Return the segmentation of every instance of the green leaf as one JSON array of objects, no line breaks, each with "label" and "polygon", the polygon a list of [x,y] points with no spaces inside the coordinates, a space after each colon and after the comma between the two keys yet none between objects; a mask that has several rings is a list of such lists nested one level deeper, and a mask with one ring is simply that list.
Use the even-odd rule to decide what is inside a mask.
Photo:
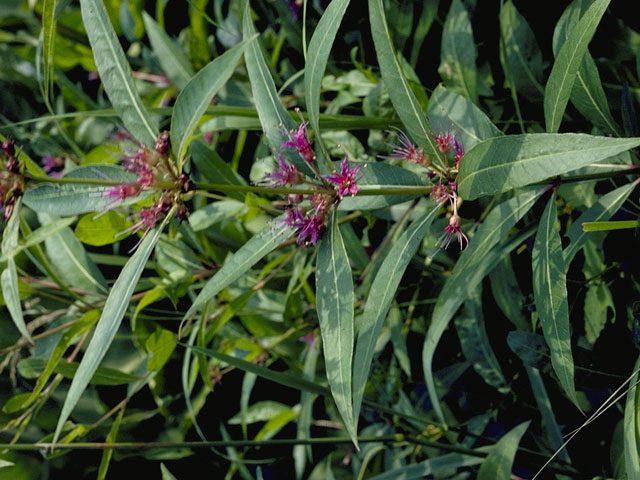
[{"label": "green leaf", "polygon": [[578,406],[574,383],[574,367],[571,349],[569,314],[567,299],[566,282],[560,235],[556,228],[557,217],[556,198],[552,195],[541,218],[536,236],[532,254],[533,282],[533,289],[536,308],[546,341],[550,349],[552,365],[562,386],[572,402]]},{"label": "green leaf", "polygon": [[415,480],[422,479],[428,476],[436,474],[440,472],[448,472],[455,471],[460,468],[473,466],[480,464],[483,460],[483,456],[478,456],[466,455],[458,453],[448,453],[441,456],[429,459],[415,464],[393,469],[381,474],[368,478],[368,480]]},{"label": "green leaf", "polygon": [[472,28],[468,12],[461,0],[454,0],[446,17],[443,29],[441,48],[441,63],[438,70],[446,86],[451,90],[462,95],[474,103],[478,104],[477,90],[476,46],[473,36]]},{"label": "green leaf", "polygon": [[353,386],[354,406],[354,411],[356,418],[359,414],[363,396],[369,374],[374,353],[374,348],[383,324],[403,275],[410,261],[416,253],[434,218],[440,210],[439,205],[413,222],[392,246],[383,261],[374,279],[365,304],[363,313],[357,322],[358,334],[354,360]]},{"label": "green leaf", "polygon": [[147,13],[143,12],[142,16],[150,43],[156,57],[163,71],[179,89],[183,89],[194,75],[193,69],[184,53],[179,46],[171,39],[160,25]]},{"label": "green leaf", "polygon": [[276,415],[289,411],[291,407],[279,402],[267,400],[268,401],[260,401],[252,405],[244,412],[240,412],[228,420],[227,423],[231,425],[238,425],[243,423],[250,424],[260,422],[266,422]]},{"label": "green leaf", "polygon": [[160,466],[161,468],[162,480],[177,480],[177,479],[168,469],[164,464],[165,463],[161,463]]},{"label": "green leaf", "polygon": [[447,89],[442,85],[438,85],[431,97],[428,107],[429,118],[436,129],[446,130],[451,129],[456,135],[457,139],[461,140],[465,150],[469,150],[478,143],[493,137],[502,136],[501,132],[478,107],[464,97]]},{"label": "green leaf", "polygon": [[368,0],[371,31],[383,81],[388,90],[391,101],[396,111],[406,128],[410,137],[429,155],[442,164],[442,156],[437,147],[431,134],[431,128],[419,102],[410,87],[398,60],[391,38],[386,19],[382,0]]},{"label": "green leaf", "polygon": [[204,305],[221,291],[243,275],[254,265],[292,234],[292,230],[281,222],[282,218],[272,220],[273,224],[268,226],[262,231],[255,235],[231,256],[214,276],[207,282],[190,307],[184,318],[188,318],[200,310]]},{"label": "green leaf", "polygon": [[554,133],[558,131],[561,121],[572,91],[576,77],[588,48],[589,43],[601,19],[611,0],[596,0],[586,12],[569,34],[557,56],[545,88],[544,103],[544,108],[546,127],[547,132]]},{"label": "green leaf", "polygon": [[640,390],[637,386],[640,368],[640,357],[634,366],[634,373],[630,381],[631,387],[628,392],[625,404],[624,415],[624,454],[626,469],[626,475],[629,480],[640,480],[640,440],[638,432],[638,412],[640,412]]},{"label": "green leaf", "polygon": [[[203,140],[196,140],[191,143],[189,147],[191,158],[197,169],[209,182],[231,185],[246,185],[247,183],[241,175],[234,171],[229,166],[216,151],[211,149]],[[227,195],[232,198],[244,202],[246,193],[241,192],[228,192]]]},{"label": "green leaf", "polygon": [[148,338],[145,343],[145,349],[149,352],[150,357],[147,363],[147,371],[155,371],[160,370],[169,359],[176,345],[176,335],[172,332],[163,328],[157,328]]},{"label": "green leaf", "polygon": [[77,183],[52,184],[48,183],[40,184],[24,193],[23,200],[24,204],[38,213],[45,213],[60,216],[73,215],[92,212],[102,212],[118,204],[127,205],[137,201],[150,192],[145,192],[137,197],[129,199],[119,203],[105,194],[109,187],[94,183],[108,181],[124,183],[136,181],[136,175],[125,171],[122,167],[113,165],[96,165],[92,166],[80,167],[66,174],[63,178],[70,179],[87,180],[87,184]]},{"label": "green leaf", "polygon": [[57,441],[62,431],[64,424],[73,410],[112,342],[128,307],[133,292],[148,259],[164,227],[175,211],[171,210],[163,222],[161,226],[149,232],[125,265],[110,291],[94,333],[72,382],[62,408],[53,439],[53,444]]},{"label": "green leaf", "polygon": [[575,255],[584,245],[589,236],[583,229],[583,224],[587,222],[597,222],[609,219],[621,206],[638,184],[640,180],[635,181],[620,187],[600,197],[597,202],[584,212],[580,216],[569,228],[565,235],[570,241],[569,245],[564,249],[563,255],[567,269]]},{"label": "green leaf", "polygon": [[[110,386],[127,384],[139,380],[138,376],[128,374],[112,368],[104,367],[98,367],[91,377],[89,383],[96,385],[110,385]],[[21,375],[26,378],[36,378],[42,374],[47,366],[47,359],[35,357],[21,360],[18,364],[18,368]],[[73,379],[77,372],[80,364],[76,362],[69,363],[65,362],[60,362],[53,368],[53,372],[61,374],[64,378]]]},{"label": "green leaf", "polygon": [[19,332],[30,342],[33,342],[25,324],[22,310],[18,282],[18,276],[14,256],[18,242],[19,230],[19,223],[21,211],[21,200],[19,197],[14,206],[13,212],[4,229],[1,246],[3,257],[7,257],[7,265],[0,276],[0,280],[3,298],[4,302],[15,325]]},{"label": "green leaf", "polygon": [[594,136],[583,134],[524,134],[495,137],[480,143],[466,153],[460,164],[458,179],[458,192],[464,198],[470,200],[538,182],[544,181],[553,177],[602,160],[640,145],[640,138],[615,138]]},{"label": "green leaf", "polygon": [[321,86],[329,55],[337,32],[350,0],[333,0],[325,10],[311,38],[307,52],[304,76],[304,82],[305,100],[309,122],[318,140],[322,144],[319,126],[319,107]]},{"label": "green leaf", "polygon": [[511,472],[516,453],[521,439],[529,426],[530,421],[527,421],[514,428],[504,435],[496,444],[482,464],[478,472],[477,480],[508,480],[512,479]]},{"label": "green leaf", "polygon": [[515,245],[511,245],[503,250],[493,248],[511,229],[533,205],[542,193],[542,189],[525,191],[493,208],[470,241],[469,246],[460,256],[437,298],[430,325],[423,348],[423,368],[429,396],[439,421],[444,423],[444,417],[439,402],[432,370],[433,357],[440,338],[458,309],[478,284]]},{"label": "green leaf", "polygon": [[494,387],[501,393],[507,393],[510,389],[501,370],[500,365],[491,347],[487,333],[482,308],[482,290],[479,286],[465,302],[462,313],[455,318],[454,322],[464,357],[472,364],[475,371],[484,379],[485,383]]},{"label": "green leaf", "polygon": [[354,325],[354,298],[352,274],[344,243],[338,227],[337,214],[334,210],[324,237],[319,244],[316,265],[316,307],[324,348],[324,354],[327,376],[333,397],[344,422],[347,431],[357,448],[357,420],[354,416],[352,396],[352,364],[354,349],[355,330]]},{"label": "green leaf", "polygon": [[501,39],[504,45],[504,55],[500,56],[507,77],[517,91],[526,96],[542,97],[544,90],[541,84],[543,71],[542,54],[536,42],[534,34],[526,20],[518,11],[510,0],[503,4],[500,13],[500,19]]},{"label": "green leaf", "polygon": [[491,292],[496,303],[505,315],[507,319],[515,325],[520,330],[527,330],[529,323],[525,318],[523,313],[525,301],[524,296],[519,286],[510,257],[505,257],[494,269],[490,275]]},{"label": "green leaf", "polygon": [[75,229],[75,234],[78,240],[85,244],[93,246],[102,246],[111,244],[121,239],[117,235],[126,229],[127,223],[121,214],[111,211],[98,216],[92,213],[82,216],[78,222]]},{"label": "green leaf", "polygon": [[42,7],[42,44],[43,72],[42,84],[43,88],[43,95],[46,104],[50,104],[50,97],[54,71],[54,52],[55,44],[56,22],[55,12],[56,8],[57,0],[44,0]]},{"label": "green leaf", "polygon": [[[276,88],[261,50],[258,41],[250,43],[245,52],[245,60],[254,100],[260,121],[270,146],[274,149],[278,150],[283,142],[289,140],[287,131],[296,128],[295,123],[280,102]],[[243,24],[243,39],[252,38],[256,33],[255,28],[251,19],[249,0],[246,0],[244,5]]]},{"label": "green leaf", "polygon": [[[596,64],[588,50],[585,53],[574,83],[570,98],[574,106],[588,119],[608,133],[612,133],[617,137],[622,136],[619,128],[612,116],[609,109],[609,105],[601,82]],[[591,3],[579,0],[571,3],[563,13],[555,28],[553,38],[553,51],[556,56],[569,35],[569,32],[576,27],[584,11]]]},{"label": "green leaf", "polygon": [[196,74],[183,89],[176,100],[171,121],[171,141],[174,155],[180,165],[183,163],[191,137],[198,123],[215,95],[225,84],[233,73],[244,51],[252,41],[253,36],[230,49],[212,61]]},{"label": "green leaf", "polygon": [[547,344],[542,336],[526,331],[516,330],[508,333],[507,338],[507,342],[511,350],[519,357],[526,367],[533,367],[537,368],[548,364],[549,352]]},{"label": "green leaf", "polygon": [[614,313],[615,320],[615,304],[609,287],[603,282],[596,283],[589,286],[585,295],[584,305],[585,323],[585,332],[587,340],[593,345],[606,325],[610,308]]},{"label": "green leaf", "polygon": [[158,132],[157,128],[146,109],[137,91],[128,62],[112,26],[106,9],[102,0],[80,0],[83,21],[92,49],[98,71],[106,92],[115,110],[119,115],[128,131],[140,142],[150,148],[154,147]]}]

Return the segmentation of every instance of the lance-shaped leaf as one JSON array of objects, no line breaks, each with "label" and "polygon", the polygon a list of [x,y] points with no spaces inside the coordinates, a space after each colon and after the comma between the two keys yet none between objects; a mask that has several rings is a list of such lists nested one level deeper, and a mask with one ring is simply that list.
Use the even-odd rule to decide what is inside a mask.
[{"label": "lance-shaped leaf", "polygon": [[138,93],[134,83],[130,67],[121,46],[110,22],[107,11],[102,0],[80,0],[83,21],[92,49],[100,77],[110,101],[129,132],[140,142],[151,148],[154,146],[158,133],[157,127],[150,116]]},{"label": "lance-shaped leaf", "polygon": [[355,445],[357,446],[357,421],[354,415],[352,396],[352,370],[355,332],[354,321],[354,297],[352,273],[344,242],[338,227],[337,214],[334,210],[324,237],[321,241],[316,262],[316,306],[323,343],[327,377],[334,400],[344,422],[345,426]]},{"label": "lance-shaped leaf", "polygon": [[441,159],[441,154],[435,144],[431,134],[431,130],[428,120],[407,81],[402,68],[396,56],[386,19],[382,0],[368,0],[371,29],[378,61],[384,83],[387,88],[392,104],[406,128],[409,135],[418,146],[424,149],[426,153],[437,159]]},{"label": "lance-shaped leaf", "polygon": [[384,473],[367,478],[370,480],[417,480],[443,472],[448,472],[455,471],[460,468],[468,467],[480,464],[483,460],[482,455],[469,455],[458,453],[448,453],[443,455],[399,468],[395,468]]},{"label": "lance-shaped leaf", "polygon": [[[287,131],[296,127],[295,123],[280,102],[276,88],[261,50],[258,41],[250,43],[245,52],[245,61],[248,74],[258,115],[270,146],[278,150],[283,142],[289,140]],[[243,38],[247,39],[253,37],[256,33],[254,25],[251,19],[249,1],[246,0],[243,17]]]},{"label": "lance-shaped leaf", "polygon": [[354,375],[353,388],[355,417],[358,417],[363,396],[373,357],[375,344],[396,292],[403,275],[410,261],[417,251],[427,231],[440,209],[438,205],[428,213],[414,221],[393,245],[384,259],[374,279],[366,301],[362,316],[358,320],[358,334],[354,362]]},{"label": "lance-shaped leaf", "polygon": [[478,472],[477,480],[508,480],[512,479],[511,472],[518,446],[522,437],[529,426],[530,420],[517,426],[504,435],[496,444],[482,464]]},{"label": "lance-shaped leaf", "polygon": [[194,75],[194,71],[188,59],[179,46],[175,43],[158,23],[148,13],[144,12],[142,16],[150,43],[157,59],[164,72],[179,89],[183,89]]},{"label": "lance-shaped leaf", "polygon": [[175,208],[168,213],[161,226],[149,232],[130,259],[128,260],[110,291],[92,338],[74,376],[62,408],[53,439],[53,444],[57,441],[66,422],[97,369],[113,340],[128,307],[129,302],[147,261],[161,234],[164,227],[174,212]]},{"label": "lance-shaped leaf", "polygon": [[429,100],[428,109],[429,118],[435,127],[444,131],[450,129],[455,133],[458,140],[462,142],[465,149],[469,150],[482,140],[504,135],[477,106],[464,97],[447,89],[442,85],[438,85]]},{"label": "lance-shaped leaf", "polygon": [[231,256],[220,269],[205,285],[190,307],[184,318],[188,317],[197,312],[210,300],[222,290],[243,275],[254,265],[291,235],[292,230],[278,219],[274,219],[274,225],[268,225],[266,229],[255,235]]},{"label": "lance-shaped leaf", "polygon": [[557,132],[572,91],[576,77],[588,48],[589,43],[599,23],[601,18],[609,4],[610,0],[596,0],[571,31],[557,56],[545,88],[544,103],[544,108],[546,127],[547,132],[552,133]]},{"label": "lance-shaped leaf", "polygon": [[640,138],[615,138],[594,136],[583,134],[524,134],[509,136],[495,137],[480,143],[466,153],[461,162],[458,177],[458,192],[463,198],[471,200],[484,196],[499,193],[515,188],[543,181],[550,178],[602,160],[640,145]]},{"label": "lance-shaped leaf", "polygon": [[567,269],[575,255],[584,245],[588,237],[588,232],[584,231],[582,225],[586,222],[606,221],[617,211],[635,188],[640,181],[640,178],[632,182],[618,188],[600,197],[597,202],[584,212],[580,216],[569,228],[565,235],[570,241],[569,245],[564,249],[563,254],[566,267]]},{"label": "lance-shaped leaf", "polygon": [[233,73],[237,64],[251,39],[249,39],[235,46],[216,58],[196,74],[180,93],[174,106],[172,118],[171,141],[175,157],[181,165],[186,155],[187,150],[192,134],[205,111],[210,104],[214,96],[225,84]]},{"label": "lance-shaped leaf", "polygon": [[476,46],[474,40],[470,18],[465,6],[461,0],[453,0],[444,24],[441,47],[441,61],[439,72],[448,88],[464,96],[472,102],[477,103],[477,87]]},{"label": "lance-shaped leaf", "polygon": [[306,106],[310,124],[320,143],[322,140],[319,134],[319,106],[321,85],[330,52],[337,32],[350,0],[333,0],[325,10],[310,40],[305,67],[304,80]]},{"label": "lance-shaped leaf", "polygon": [[423,367],[428,393],[436,414],[440,422],[444,423],[444,416],[438,400],[432,368],[433,357],[440,338],[458,309],[478,284],[491,270],[506,253],[501,250],[497,252],[493,248],[509,231],[533,205],[542,193],[542,189],[525,191],[493,208],[469,243],[469,247],[461,254],[437,299],[423,348]]},{"label": "lance-shaped leaf", "polygon": [[640,366],[640,357],[635,365],[634,374],[630,380],[631,387],[628,392],[625,404],[624,417],[624,454],[627,478],[630,480],[640,480],[640,436],[638,432],[638,412],[640,412],[640,389],[637,385],[638,381]]},{"label": "lance-shaped leaf", "polygon": [[571,350],[571,342],[564,259],[563,259],[560,235],[556,228],[557,216],[555,196],[551,196],[540,221],[532,254],[533,282],[533,289],[536,308],[546,341],[550,349],[552,365],[562,386],[572,402],[577,405],[577,400],[574,382],[574,366]]},{"label": "lance-shaped leaf", "polygon": [[55,40],[56,22],[55,13],[57,0],[44,0],[42,8],[42,21],[43,25],[42,32],[42,47],[43,73],[42,77],[43,97],[46,103],[50,105],[50,93],[53,80],[54,66],[54,54]]}]

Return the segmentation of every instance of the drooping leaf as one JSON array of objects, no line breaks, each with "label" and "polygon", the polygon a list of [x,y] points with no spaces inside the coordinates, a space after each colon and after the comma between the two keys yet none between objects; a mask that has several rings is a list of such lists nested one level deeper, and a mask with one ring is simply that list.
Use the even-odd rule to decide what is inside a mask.
[{"label": "drooping leaf", "polygon": [[374,279],[366,301],[362,316],[358,320],[358,334],[354,360],[353,399],[355,416],[359,415],[360,408],[374,353],[374,348],[383,324],[403,275],[410,261],[417,251],[428,229],[439,210],[438,206],[413,222],[393,245],[385,257]]},{"label": "drooping leaf", "polygon": [[383,81],[388,90],[391,101],[398,115],[407,129],[409,135],[424,151],[435,159],[441,159],[441,155],[431,135],[431,128],[427,118],[415,95],[412,91],[397,58],[386,20],[382,0],[368,0],[371,29],[378,61]]},{"label": "drooping leaf", "polygon": [[441,47],[441,62],[438,70],[446,86],[451,90],[465,97],[472,102],[477,104],[477,86],[476,47],[473,35],[471,23],[466,7],[461,0],[454,0],[452,3],[444,23]]},{"label": "drooping leaf", "polygon": [[466,153],[461,162],[458,177],[458,191],[463,198],[471,200],[484,196],[502,192],[515,188],[543,181],[570,171],[602,160],[640,145],[640,138],[619,138],[601,137],[582,134],[523,134],[495,137],[480,143]]},{"label": "drooping leaf", "polygon": [[135,252],[127,262],[110,291],[94,333],[71,384],[60,414],[53,439],[54,444],[62,432],[63,427],[94,374],[112,342],[128,307],[133,292],[147,261],[157,242],[164,227],[174,212],[170,211],[161,226],[149,232]]},{"label": "drooping leaf", "polygon": [[182,50],[175,42],[153,18],[144,11],[142,16],[148,37],[156,58],[160,64],[164,72],[179,89],[183,89],[194,75],[194,71],[188,59]]},{"label": "drooping leaf", "polygon": [[601,19],[611,0],[596,0],[589,8],[571,31],[558,53],[545,88],[544,105],[546,128],[547,132],[554,133],[558,131],[579,70],[591,39]]},{"label": "drooping leaf", "polygon": [[532,256],[533,278],[533,288],[535,304],[546,342],[550,348],[552,364],[562,386],[571,401],[577,405],[577,400],[574,382],[574,365],[571,350],[569,315],[564,264],[560,235],[556,228],[557,212],[555,196],[551,196],[549,201],[541,218],[535,240]]},{"label": "drooping leaf", "polygon": [[490,121],[483,111],[463,96],[449,90],[441,84],[434,91],[429,101],[428,110],[429,117],[436,130],[446,131],[451,130],[467,151],[483,140],[503,135],[501,131]]},{"label": "drooping leaf", "polygon": [[326,8],[311,38],[307,52],[304,77],[305,99],[309,122],[319,141],[322,142],[319,126],[319,107],[321,86],[330,52],[337,32],[350,0],[333,0]]},{"label": "drooping leaf", "polygon": [[216,58],[201,70],[191,79],[178,96],[173,111],[171,123],[171,141],[174,155],[180,166],[183,163],[191,137],[198,123],[215,95],[224,85],[232,75],[240,58],[250,42],[252,42],[253,37],[235,46]]},{"label": "drooping leaf", "polygon": [[110,101],[129,132],[140,142],[152,149],[158,136],[157,127],[147,111],[139,95],[133,80],[131,70],[121,46],[111,24],[107,11],[102,0],[80,0],[83,22],[91,45],[96,65],[101,79]]},{"label": "drooping leaf", "polygon": [[323,342],[326,371],[332,395],[344,422],[347,431],[357,447],[357,420],[354,416],[352,388],[353,384],[352,373],[355,334],[353,278],[343,239],[338,228],[337,215],[335,211],[330,220],[324,237],[320,242],[316,264],[316,306]]},{"label": "drooping leaf", "polygon": [[496,444],[482,464],[478,472],[477,480],[510,480],[512,477],[511,472],[518,446],[522,437],[529,426],[530,420],[515,427],[503,436]]},{"label": "drooping leaf", "polygon": [[465,299],[506,253],[501,250],[496,251],[493,247],[503,238],[516,223],[533,205],[542,193],[542,189],[528,190],[500,204],[493,208],[470,241],[469,247],[463,252],[446,281],[436,302],[422,352],[423,368],[429,396],[438,420],[444,424],[444,417],[436,390],[432,367],[433,358],[438,342],[454,315]]}]

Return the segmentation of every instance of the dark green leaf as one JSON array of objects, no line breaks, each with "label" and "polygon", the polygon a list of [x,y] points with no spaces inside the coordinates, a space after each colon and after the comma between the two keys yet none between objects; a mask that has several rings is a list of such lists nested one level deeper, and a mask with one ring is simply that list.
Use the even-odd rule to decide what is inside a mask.
[{"label": "dark green leaf", "polygon": [[482,464],[478,472],[477,480],[510,480],[512,477],[511,472],[516,453],[521,439],[529,426],[530,420],[519,425],[511,430],[498,441]]}]

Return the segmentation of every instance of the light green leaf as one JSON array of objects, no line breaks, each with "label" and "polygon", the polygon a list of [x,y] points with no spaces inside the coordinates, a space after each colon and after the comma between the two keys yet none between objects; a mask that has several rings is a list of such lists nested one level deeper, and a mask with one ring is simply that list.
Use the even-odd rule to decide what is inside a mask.
[{"label": "light green leaf", "polygon": [[574,383],[574,366],[571,351],[571,343],[565,272],[560,235],[556,228],[557,217],[556,198],[552,195],[541,218],[535,240],[532,256],[534,300],[545,339],[550,349],[552,365],[562,386],[572,402],[578,404]]},{"label": "light green leaf", "polygon": [[80,0],[83,21],[92,49],[96,65],[106,92],[114,108],[122,120],[128,131],[140,142],[153,149],[158,133],[157,128],[146,109],[137,91],[128,62],[112,26],[106,9],[102,0]]},{"label": "light green leaf", "polygon": [[512,479],[511,472],[516,453],[521,439],[529,426],[530,420],[519,425],[508,432],[498,441],[480,467],[477,478],[479,480],[508,480]]},{"label": "light green leaf", "polygon": [[581,19],[571,31],[557,56],[545,88],[544,105],[546,128],[547,132],[554,133],[558,131],[561,121],[572,91],[576,77],[588,48],[589,43],[601,19],[611,0],[596,0],[586,12]]},{"label": "light green leaf", "polygon": [[127,223],[121,214],[111,211],[98,216],[92,213],[82,216],[78,222],[75,229],[75,234],[78,240],[85,244],[95,246],[102,246],[111,244],[121,239],[117,235],[126,229]]},{"label": "light green leaf", "polygon": [[190,307],[184,318],[188,318],[200,310],[204,305],[221,291],[243,275],[254,265],[292,234],[292,230],[281,222],[281,218],[273,220],[273,224],[268,226],[262,231],[255,235],[231,256],[214,276],[207,282]]},{"label": "light green leaf", "polygon": [[55,44],[56,22],[55,12],[56,8],[57,0],[44,0],[42,7],[42,44],[43,72],[42,84],[43,88],[43,96],[45,103],[50,104],[51,102],[50,96],[54,72],[54,52]]},{"label": "light green leaf", "polygon": [[515,248],[514,242],[503,250],[493,248],[524,215],[528,211],[543,192],[542,189],[525,191],[493,208],[470,241],[469,247],[461,254],[437,299],[430,325],[423,348],[423,368],[429,396],[439,421],[444,423],[444,417],[439,401],[432,370],[432,362],[436,347],[449,322],[463,302],[473,290],[511,248]]},{"label": "light green leaf", "polygon": [[428,107],[429,118],[435,127],[444,131],[451,129],[456,135],[457,139],[462,141],[465,150],[469,150],[478,143],[493,137],[502,136],[501,132],[478,107],[464,97],[447,89],[442,85],[438,85],[431,97]]},{"label": "light green leaf", "polygon": [[160,466],[161,468],[162,480],[177,480],[177,479],[168,469],[164,464],[165,463],[161,463]]},{"label": "light green leaf", "polygon": [[184,88],[179,95],[174,106],[171,123],[171,141],[174,154],[179,164],[183,163],[191,137],[198,123],[217,92],[222,88],[233,73],[243,53],[254,37],[251,37],[222,54],[212,61],[195,75]]},{"label": "light green leaf", "polygon": [[344,243],[338,227],[337,214],[334,210],[324,237],[321,241],[316,262],[316,307],[324,348],[324,353],[327,376],[333,397],[344,422],[347,431],[357,447],[357,420],[354,416],[352,396],[352,365],[355,333],[354,320],[354,298],[352,274]]},{"label": "light green leaf", "polygon": [[388,90],[391,101],[396,111],[406,128],[410,137],[429,155],[438,162],[442,164],[442,156],[434,142],[428,120],[410,87],[398,60],[391,38],[386,19],[382,0],[368,0],[371,31],[383,81]]},{"label": "light green leaf", "polygon": [[441,208],[437,206],[430,211],[414,221],[393,245],[385,257],[374,279],[365,304],[363,314],[357,321],[358,333],[354,362],[353,382],[354,412],[356,419],[359,414],[360,408],[374,353],[374,348],[383,324],[403,275],[410,261],[417,251],[433,220]]},{"label": "light green leaf", "polygon": [[470,18],[465,6],[461,0],[454,0],[452,3],[444,23],[441,47],[441,63],[438,70],[446,86],[451,90],[462,95],[472,102],[477,104],[477,85],[476,48]]},{"label": "light green leaf", "polygon": [[[245,60],[254,99],[259,118],[270,146],[274,149],[278,150],[283,142],[289,140],[287,131],[295,128],[296,126],[293,120],[283,107],[279,99],[276,88],[257,40],[250,43],[245,52]],[[250,14],[249,0],[244,2],[243,25],[243,38],[247,39],[253,37],[256,33]]]},{"label": "light green leaf", "polygon": [[640,367],[640,357],[634,366],[634,373],[630,381],[631,387],[627,394],[624,412],[624,454],[627,478],[630,480],[640,480],[640,440],[638,432],[638,412],[640,412],[640,389],[637,385]]},{"label": "light green leaf", "polygon": [[53,439],[53,444],[57,441],[66,422],[103,358],[112,342],[128,307],[133,292],[148,259],[164,227],[175,211],[171,210],[163,222],[161,226],[149,232],[130,259],[128,260],[110,291],[94,333],[72,382],[62,408]]},{"label": "light green leaf", "polygon": [[268,401],[260,401],[252,405],[244,412],[240,412],[229,419],[227,423],[231,425],[239,425],[243,423],[250,424],[258,422],[265,422],[277,415],[290,410],[289,406],[279,402],[267,400]]},{"label": "light green leaf", "polygon": [[546,180],[550,178],[602,160],[640,145],[640,138],[615,138],[594,136],[583,134],[524,134],[495,137],[480,143],[466,153],[460,164],[458,179],[458,192],[464,198],[470,200]]},{"label": "light green leaf", "polygon": [[501,58],[507,78],[513,85],[517,91],[526,96],[533,95],[539,98],[543,95],[544,90],[541,84],[543,71],[542,54],[536,42],[534,34],[526,20],[518,11],[510,0],[503,4],[500,13],[501,38],[504,45],[504,53]]},{"label": "light green leaf", "polygon": [[337,32],[350,0],[333,0],[325,10],[311,38],[307,52],[304,76],[305,99],[309,122],[318,140],[322,144],[319,126],[319,106],[321,85],[330,52]]},{"label": "light green leaf", "polygon": [[172,332],[163,328],[157,328],[147,339],[145,343],[145,349],[149,352],[150,357],[147,363],[147,371],[155,371],[160,370],[169,359],[175,348],[176,344],[176,335]]},{"label": "light green leaf", "polygon": [[164,72],[179,89],[183,89],[194,75],[193,69],[184,53],[178,45],[168,35],[160,25],[147,13],[143,12],[142,16],[149,40],[155,56]]},{"label": "light green leaf", "polygon": [[575,255],[584,245],[588,237],[588,233],[583,230],[583,224],[587,222],[595,222],[607,220],[615,213],[629,196],[640,181],[640,179],[622,186],[600,197],[597,202],[584,212],[580,216],[569,228],[565,235],[570,241],[569,245],[564,249],[563,254],[566,267],[567,269]]}]

